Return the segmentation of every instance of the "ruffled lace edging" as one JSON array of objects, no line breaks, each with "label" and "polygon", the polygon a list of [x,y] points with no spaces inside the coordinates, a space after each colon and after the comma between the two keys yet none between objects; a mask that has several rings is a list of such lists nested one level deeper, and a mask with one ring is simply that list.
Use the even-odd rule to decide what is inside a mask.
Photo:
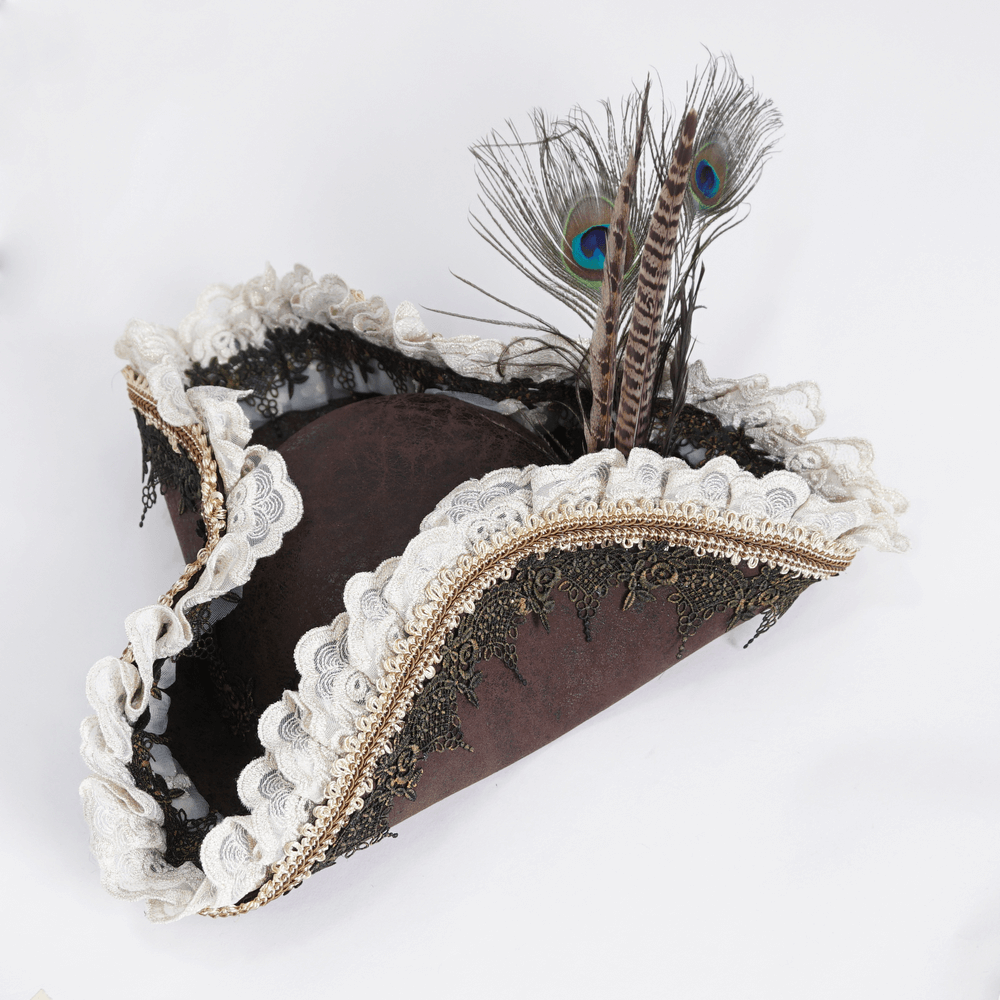
[{"label": "ruffled lace edging", "polygon": [[[133,321],[115,350],[148,378],[165,420],[178,425],[196,420],[184,392],[184,373],[194,362],[227,361],[245,348],[263,346],[270,329],[302,330],[310,323],[352,330],[368,341],[394,349],[404,356],[450,369],[464,376],[496,382],[525,377],[538,381],[565,377],[565,363],[554,351],[550,359],[527,344],[522,352],[498,341],[469,336],[449,338],[428,331],[414,305],[404,301],[392,314],[382,297],[366,298],[335,274],[314,278],[309,268],[300,265],[279,279],[273,268],[239,286],[212,285],[199,298],[194,310],[182,321],[177,331]],[[904,551],[909,544],[896,525],[896,517],[907,508],[900,493],[880,485],[872,470],[874,451],[868,442],[860,438],[808,440],[823,419],[818,388],[812,381],[774,388],[763,374],[741,379],[711,379],[701,362],[692,364],[689,379],[689,400],[731,426],[740,426],[768,454],[781,459],[787,468],[801,475],[816,493],[832,501],[866,501],[872,514],[868,525],[858,526],[854,537],[885,551]],[[503,379],[497,369],[503,355]]]},{"label": "ruffled lace edging", "polygon": [[782,470],[757,479],[726,456],[714,459],[695,471],[679,458],[666,459],[646,449],[635,449],[627,461],[615,449],[586,456],[569,465],[500,470],[460,485],[438,504],[401,556],[351,578],[345,589],[345,611],[329,625],[308,631],[299,642],[294,655],[301,680],[297,691],[288,691],[262,714],[257,730],[266,754],[250,763],[239,776],[238,793],[251,815],[228,817],[206,835],[200,860],[219,900],[231,904],[263,885],[318,804],[336,797],[335,787],[358,734],[374,727],[374,700],[387,691],[387,664],[413,628],[422,604],[433,599],[442,575],[498,537],[546,516],[603,505],[679,509],[699,523],[737,525],[747,532],[798,540],[846,560],[855,552],[850,533],[868,514],[864,503],[852,501],[835,504],[816,495],[799,475]]},{"label": "ruffled lace edging", "polygon": [[[498,381],[497,362],[506,345],[473,337],[447,339],[427,332],[414,306],[404,302],[392,316],[381,298],[366,299],[333,275],[316,280],[301,266],[279,281],[272,269],[243,286],[209,288],[177,331],[133,321],[115,349],[147,379],[160,417],[172,427],[203,426],[209,438],[227,495],[228,527],[195,586],[171,608],[158,605],[136,612],[126,623],[135,659],[109,657],[93,666],[87,693],[97,714],[83,724],[83,754],[95,774],[81,789],[104,884],[116,896],[147,899],[149,917],[161,921],[231,904],[261,885],[343,768],[343,753],[366,718],[383,680],[382,665],[441,570],[499,531],[542,512],[594,502],[678,503],[786,524],[797,533],[833,540],[849,553],[862,543],[899,551],[907,546],[893,519],[906,506],[899,495],[880,486],[871,474],[871,447],[858,440],[809,442],[805,438],[822,421],[818,392],[812,382],[774,389],[763,376],[739,380],[711,380],[699,362],[691,368],[691,399],[729,425],[744,426],[768,453],[782,458],[789,469],[756,479],[727,458],[716,458],[698,470],[637,448],[628,461],[613,451],[583,457],[569,466],[503,470],[455,489],[424,522],[402,556],[350,580],[345,596],[346,613],[329,626],[306,633],[295,652],[302,684],[264,712],[258,728],[266,753],[243,770],[237,787],[251,815],[223,819],[202,842],[201,866],[166,864],[162,807],[136,786],[129,771],[132,725],[149,706],[157,708],[164,726],[168,695],[156,707],[149,702],[155,660],[176,655],[192,640],[184,610],[228,593],[248,580],[257,558],[272,552],[301,515],[301,501],[278,454],[261,447],[246,448],[251,430],[238,391],[208,386],[186,388],[184,373],[194,361],[225,360],[241,349],[262,345],[270,328],[302,329],[311,322],[351,329],[367,339],[473,377]],[[504,377],[561,377],[564,368],[540,369],[534,354],[528,371],[507,363]],[[185,777],[168,758],[160,765],[169,787],[185,788]]]},{"label": "ruffled lace edging", "polygon": [[[162,806],[138,786],[128,767],[133,758],[133,726],[149,710],[148,732],[162,733],[166,727],[170,696],[154,684],[154,665],[183,651],[194,637],[187,613],[239,588],[248,581],[258,560],[277,551],[284,535],[302,518],[302,499],[289,478],[282,455],[259,446],[247,447],[251,427],[238,402],[241,392],[217,387],[194,387],[171,399],[165,408],[175,417],[180,406],[187,426],[198,422],[207,434],[225,489],[226,531],[210,550],[195,584],[170,605],[169,601],[139,609],[125,621],[130,650],[121,657],[107,657],[97,662],[87,676],[87,697],[96,714],[82,723],[82,754],[93,775],[80,786],[84,811],[91,830],[91,848],[100,866],[103,885],[116,897],[147,900],[150,918],[167,921],[214,904],[215,888],[190,861],[176,868],[164,860],[166,844]],[[173,789],[189,789],[191,783],[162,746],[153,767]]]}]

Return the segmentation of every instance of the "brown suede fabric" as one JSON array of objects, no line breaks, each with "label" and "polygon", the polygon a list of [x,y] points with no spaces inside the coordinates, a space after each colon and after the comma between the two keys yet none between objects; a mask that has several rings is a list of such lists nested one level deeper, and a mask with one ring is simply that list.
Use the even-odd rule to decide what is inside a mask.
[{"label": "brown suede fabric", "polygon": [[[331,411],[304,427],[278,447],[305,502],[302,522],[287,535],[279,552],[259,562],[237,608],[216,626],[216,636],[232,686],[251,685],[257,715],[299,683],[293,656],[295,644],[306,630],[329,623],[344,610],[343,591],[347,580],[357,572],[375,570],[385,559],[402,554],[423,519],[452,488],[495,469],[550,462],[539,439],[510,419],[439,393],[377,397]],[[236,793],[236,780],[244,765],[263,752],[254,732],[241,737],[231,735],[211,685],[204,676],[204,664],[181,657],[172,696],[168,730],[172,749],[197,786],[215,807],[230,814],[244,812]],[[176,503],[170,505],[185,557],[202,545],[187,517],[176,516]],[[200,702],[213,698],[215,730],[204,704],[193,705],[189,692]]]},{"label": "brown suede fabric", "polygon": [[338,409],[314,421],[279,446],[291,478],[302,494],[305,510],[300,525],[287,536],[279,552],[259,563],[237,609],[219,624],[216,633],[228,667],[253,677],[259,710],[280,698],[283,690],[297,688],[298,676],[293,657],[294,647],[306,630],[329,623],[344,610],[343,590],[351,575],[376,569],[385,559],[401,555],[423,519],[452,488],[495,469],[547,463],[544,451],[532,434],[511,420],[442,394],[383,396]]},{"label": "brown suede fabric", "polygon": [[[497,659],[480,664],[486,676],[476,689],[478,708],[459,700],[463,739],[474,751],[452,750],[434,753],[425,761],[415,801],[397,797],[391,812],[392,825],[544,746],[640,687],[674,664],[681,639],[677,633],[677,607],[668,601],[669,587],[658,592],[655,600],[637,612],[620,610],[626,593],[621,586],[608,593],[591,625],[592,641],[585,641],[582,625],[566,594],[557,590],[547,634],[535,615],[518,627],[518,669],[527,682],[525,686]],[[721,635],[733,615],[715,615],[686,643],[684,657]]]},{"label": "brown suede fabric", "polygon": [[[456,485],[498,468],[550,462],[536,438],[511,420],[442,395],[382,396],[337,409],[313,421],[278,447],[304,500],[304,517],[274,556],[260,561],[238,607],[217,625],[215,633],[231,686],[252,685],[256,716],[299,682],[293,659],[294,646],[306,630],[332,621],[343,609],[343,585],[356,572],[373,570],[385,559],[402,553],[425,515]],[[477,690],[480,707],[459,703],[465,741],[475,748],[435,754],[426,762],[415,802],[398,799],[391,814],[393,823],[532,752],[618,700],[675,663],[679,643],[676,610],[664,588],[642,612],[622,611],[622,589],[610,592],[593,622],[593,641],[585,642],[582,625],[566,595],[558,592],[548,635],[534,617],[518,628],[519,669],[529,683],[524,687],[499,661],[481,664],[487,676]],[[215,808],[232,815],[244,812],[235,790],[240,770],[262,751],[254,730],[235,737],[223,717],[217,689],[203,662],[180,657],[167,728],[171,748],[198,788]],[[730,616],[714,616],[686,645],[687,654],[721,634]],[[185,556],[198,540],[186,518],[174,517]]]}]

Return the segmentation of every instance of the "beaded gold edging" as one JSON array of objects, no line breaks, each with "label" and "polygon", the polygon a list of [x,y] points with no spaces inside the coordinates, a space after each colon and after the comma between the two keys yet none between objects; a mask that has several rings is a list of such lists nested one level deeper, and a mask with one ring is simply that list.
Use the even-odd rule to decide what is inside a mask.
[{"label": "beaded gold edging", "polygon": [[[223,496],[218,487],[218,468],[206,433],[200,423],[179,427],[168,424],[161,415],[146,379],[129,365],[122,370],[131,404],[142,416],[146,423],[161,432],[176,453],[187,455],[195,465],[199,473],[201,494],[201,514],[206,530],[206,541],[192,562],[187,564],[178,580],[159,600],[159,604],[171,607],[176,597],[187,589],[192,579],[203,567],[221,537],[226,525],[226,513]],[[121,657],[132,662],[132,650],[130,644]]]},{"label": "beaded gold edging", "polygon": [[515,566],[528,555],[543,555],[555,547],[566,550],[611,545],[633,546],[653,541],[691,548],[697,556],[710,554],[753,567],[763,562],[786,571],[823,580],[848,568],[856,550],[800,528],[758,520],[749,515],[698,509],[695,504],[607,503],[599,506],[591,501],[581,509],[561,508],[530,517],[523,526],[515,525],[489,543],[477,542],[473,554],[463,554],[452,567],[441,570],[426,590],[426,602],[416,607],[405,627],[408,638],[396,642],[377,687],[379,693],[368,704],[369,714],[358,721],[358,733],[347,741],[347,752],[336,761],[323,803],[313,810],[313,821],[300,828],[300,839],[285,846],[286,858],[271,867],[271,875],[251,899],[239,904],[202,910],[203,915],[218,917],[238,915],[264,905],[300,884],[325,857],[341,829],[373,789],[373,775],[380,757],[388,751],[424,681],[433,677],[446,637],[457,626],[460,614],[472,612],[483,593],[501,578],[509,579]]}]

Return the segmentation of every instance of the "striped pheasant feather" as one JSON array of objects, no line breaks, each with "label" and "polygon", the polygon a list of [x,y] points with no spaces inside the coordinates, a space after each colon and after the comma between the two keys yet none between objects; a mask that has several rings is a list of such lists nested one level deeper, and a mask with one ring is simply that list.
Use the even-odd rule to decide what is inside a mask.
[{"label": "striped pheasant feather", "polygon": [[650,82],[647,78],[639,114],[634,147],[621,182],[612,211],[609,225],[601,291],[601,306],[589,349],[590,378],[593,396],[589,425],[585,425],[588,451],[592,452],[606,448],[611,444],[612,412],[616,379],[617,339],[621,308],[622,284],[626,264],[630,210],[635,190],[646,121]]},{"label": "striped pheasant feather", "polygon": [[677,240],[686,193],[698,120],[697,111],[690,110],[682,124],[667,177],[660,192],[642,254],[631,322],[625,347],[621,391],[615,435],[615,446],[627,456],[633,447],[647,444],[653,400],[656,389],[654,376],[659,370],[660,327],[673,255]]}]

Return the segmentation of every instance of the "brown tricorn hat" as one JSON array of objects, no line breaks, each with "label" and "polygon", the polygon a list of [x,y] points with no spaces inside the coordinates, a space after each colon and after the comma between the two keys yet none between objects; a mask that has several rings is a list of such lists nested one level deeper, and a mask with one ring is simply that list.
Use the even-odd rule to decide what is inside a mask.
[{"label": "brown tricorn hat", "polygon": [[[818,395],[810,383],[771,389],[765,379],[713,380],[694,363],[679,435],[688,459],[636,447],[626,460],[615,448],[554,461],[552,436],[534,429],[567,386],[532,363],[529,371],[508,358],[505,382],[494,375],[504,345],[468,338],[455,342],[427,335],[406,303],[391,317],[383,303],[301,269],[278,282],[271,272],[241,287],[215,291],[177,333],[134,323],[120,343],[129,395],[140,422],[149,504],[158,486],[166,495],[188,566],[162,600],[129,616],[127,653],[98,661],[87,682],[96,715],[84,724],[84,755],[95,774],[82,789],[106,886],[117,895],[146,899],[152,918],[240,912],[266,903],[334,860],[382,837],[403,817],[549,742],[736,624],[760,615],[758,633],[769,628],[807,586],[845,569],[862,543],[896,551],[906,545],[894,526],[901,499],[873,479],[870,448],[858,440],[808,442],[803,424],[818,422]],[[670,399],[662,398],[655,421],[669,418]],[[224,338],[231,350],[203,358]]]},{"label": "brown tricorn hat", "polygon": [[493,246],[590,324],[590,342],[575,342],[541,321],[514,343],[431,334],[408,302],[391,314],[384,302],[300,267],[280,280],[272,270],[240,287],[211,287],[176,331],[133,322],[117,346],[142,439],[146,508],[164,492],[187,565],[163,598],[128,617],[126,652],[97,662],[87,680],[95,715],[83,724],[83,755],[93,772],[81,792],[105,886],[118,897],[145,899],[152,919],[235,914],[262,906],[341,858],[384,837],[402,818],[548,743],[730,628],[757,617],[759,636],[813,583],[845,570],[862,543],[899,552],[906,544],[894,522],[905,503],[875,480],[866,441],[808,439],[822,417],[812,382],[774,389],[763,376],[717,381],[689,357],[701,252],[723,229],[758,175],[777,117],[722,60],[695,82],[679,130],[651,128],[645,91],[626,102],[623,128],[602,133],[581,111],[558,123],[535,115],[536,143],[489,141],[476,148]]}]

